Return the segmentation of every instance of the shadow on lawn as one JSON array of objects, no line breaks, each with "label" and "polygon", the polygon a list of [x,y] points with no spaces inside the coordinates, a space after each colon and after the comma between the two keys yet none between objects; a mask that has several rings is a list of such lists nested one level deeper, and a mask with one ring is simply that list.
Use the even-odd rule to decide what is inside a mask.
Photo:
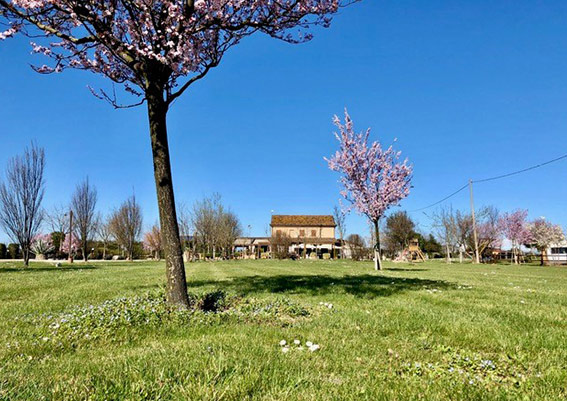
[{"label": "shadow on lawn", "polygon": [[31,267],[17,266],[5,266],[0,265],[0,273],[23,272],[27,273],[42,272],[50,271],[51,272],[56,271],[60,272],[71,271],[75,271],[94,270],[99,268],[92,265],[84,265],[62,266],[58,267],[45,265],[36,267],[32,266]]},{"label": "shadow on lawn", "polygon": [[392,268],[384,268],[384,270],[388,271],[407,272],[418,272],[429,271],[429,269],[419,268],[399,268],[396,267]]},{"label": "shadow on lawn", "polygon": [[198,281],[188,282],[189,287],[196,287],[213,285],[221,289],[229,290],[241,294],[263,293],[261,292],[318,295],[333,293],[346,293],[361,297],[384,297],[407,291],[418,290],[426,288],[446,289],[455,288],[454,284],[439,280],[431,280],[412,278],[401,278],[370,275],[342,276],[312,275],[303,276],[295,275],[280,275],[276,276],[254,276],[240,277],[225,281]]}]

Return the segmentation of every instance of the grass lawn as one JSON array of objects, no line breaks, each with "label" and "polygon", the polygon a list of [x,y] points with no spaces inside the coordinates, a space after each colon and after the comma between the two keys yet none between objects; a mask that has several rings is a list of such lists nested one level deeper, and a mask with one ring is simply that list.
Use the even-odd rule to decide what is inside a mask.
[{"label": "grass lawn", "polygon": [[[26,269],[12,263],[0,263],[0,400],[203,400],[411,400],[415,399],[488,400],[550,400],[567,398],[567,267],[447,265],[435,262],[417,265],[387,264],[383,272],[373,272],[371,263],[319,261],[233,261],[187,265],[190,292],[198,294],[218,289],[240,296],[233,301],[263,305],[261,317],[256,316],[254,307],[236,312],[207,313],[197,312],[188,320],[167,320],[162,324],[127,324],[91,337],[83,332],[59,339],[49,327],[50,320],[80,306],[99,305],[107,300],[156,292],[164,283],[164,263],[98,264],[55,267],[38,264]],[[292,345],[285,354],[279,344],[281,339],[317,342],[322,348],[314,353]],[[273,302],[289,305],[279,313],[271,308]],[[88,319],[88,313],[78,312],[79,319]],[[332,309],[319,303],[333,303]]]}]

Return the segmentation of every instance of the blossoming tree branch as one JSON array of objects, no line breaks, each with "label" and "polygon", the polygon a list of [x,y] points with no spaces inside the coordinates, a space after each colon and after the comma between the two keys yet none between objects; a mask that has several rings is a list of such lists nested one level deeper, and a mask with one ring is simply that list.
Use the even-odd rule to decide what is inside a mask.
[{"label": "blossoming tree branch", "polygon": [[401,152],[397,152],[390,146],[385,150],[379,142],[368,143],[370,128],[365,132],[355,133],[353,122],[345,109],[345,120],[344,125],[336,115],[333,121],[339,131],[335,135],[340,144],[340,148],[330,159],[326,159],[330,169],[342,174],[340,181],[343,187],[341,194],[349,203],[348,209],[354,208],[357,212],[366,216],[373,225],[375,234],[374,257],[376,270],[381,270],[379,222],[389,208],[398,204],[403,199],[409,195],[413,168],[408,164],[408,160],[400,161]]},{"label": "blossoming tree branch", "polygon": [[103,91],[92,91],[118,108],[139,105],[145,102],[147,106],[162,237],[166,259],[167,281],[167,297],[169,302],[187,306],[188,301],[182,251],[176,214],[165,117],[171,104],[191,86],[219,64],[225,52],[246,37],[258,31],[293,44],[311,40],[310,28],[316,25],[328,27],[333,16],[340,8],[359,0],[80,0],[0,0],[0,40],[19,34],[32,38],[33,51],[51,58],[52,64],[34,67],[40,73],[60,72],[68,68],[87,70],[105,76],[115,83],[122,84],[127,91],[139,99],[130,105],[120,105],[115,96]]}]

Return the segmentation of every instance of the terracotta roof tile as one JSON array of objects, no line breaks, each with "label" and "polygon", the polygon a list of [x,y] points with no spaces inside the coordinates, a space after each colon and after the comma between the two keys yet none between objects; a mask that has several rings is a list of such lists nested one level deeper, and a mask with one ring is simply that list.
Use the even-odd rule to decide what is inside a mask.
[{"label": "terracotta roof tile", "polygon": [[272,215],[271,226],[303,226],[307,227],[312,226],[335,227],[336,225],[333,216],[329,215]]}]

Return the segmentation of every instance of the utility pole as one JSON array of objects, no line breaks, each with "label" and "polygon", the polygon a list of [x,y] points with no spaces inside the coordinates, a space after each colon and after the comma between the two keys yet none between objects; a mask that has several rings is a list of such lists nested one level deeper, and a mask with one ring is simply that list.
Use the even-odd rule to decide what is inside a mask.
[{"label": "utility pole", "polygon": [[473,234],[475,257],[475,263],[479,264],[480,262],[480,258],[478,246],[477,228],[476,223],[475,211],[474,206],[473,185],[473,181],[469,179],[470,199],[471,212],[473,229]]},{"label": "utility pole", "polygon": [[73,212],[74,211],[70,210],[69,215],[69,229],[68,248],[68,261],[69,263],[73,263],[72,249],[72,245],[73,219]]}]

